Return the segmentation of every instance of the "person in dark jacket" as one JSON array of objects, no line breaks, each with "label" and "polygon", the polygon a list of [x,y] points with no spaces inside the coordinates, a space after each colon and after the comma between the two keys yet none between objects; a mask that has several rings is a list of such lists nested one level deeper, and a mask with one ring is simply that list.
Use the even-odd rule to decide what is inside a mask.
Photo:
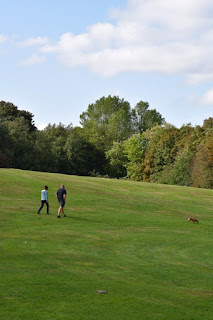
[{"label": "person in dark jacket", "polygon": [[62,213],[65,218],[66,216],[64,212],[64,209],[66,197],[66,189],[65,189],[63,184],[62,184],[60,189],[57,190],[56,196],[58,200],[59,204],[59,207],[57,217],[60,218],[60,213]]}]

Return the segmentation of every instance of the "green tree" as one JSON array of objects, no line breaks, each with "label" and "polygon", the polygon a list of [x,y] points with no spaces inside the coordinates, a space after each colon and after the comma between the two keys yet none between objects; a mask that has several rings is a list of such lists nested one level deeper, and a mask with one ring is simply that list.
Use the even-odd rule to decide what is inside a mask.
[{"label": "green tree", "polygon": [[18,118],[17,118],[12,121],[6,121],[5,124],[7,124],[8,132],[8,137],[10,141],[10,148],[12,156],[11,159],[11,166],[15,168],[26,169],[30,169],[33,167],[35,159],[35,136],[31,134],[27,120],[26,120],[22,117]]},{"label": "green tree", "polygon": [[193,162],[194,155],[190,152],[188,148],[186,148],[176,157],[174,165],[170,168],[171,172],[169,179],[167,183],[178,185],[189,186],[191,186],[192,182],[191,175],[192,174]]},{"label": "green tree", "polygon": [[35,148],[36,148],[35,164],[34,165],[33,170],[48,172],[57,172],[57,157],[56,157],[54,152],[53,151],[52,145],[53,139],[52,141],[52,136],[50,136],[48,131],[44,130],[42,130],[36,132]]},{"label": "green tree", "polygon": [[177,155],[176,155],[174,163],[170,169],[170,176],[167,182],[168,183],[173,184],[190,186],[192,182],[191,179],[194,155],[194,146],[192,146],[196,140],[196,134],[193,139],[194,131],[195,130],[190,123],[182,126],[178,131],[178,137],[176,141]]},{"label": "green tree", "polygon": [[203,129],[205,130],[212,129],[213,127],[213,117],[212,117],[208,118],[209,119],[204,120],[203,125]]},{"label": "green tree", "polygon": [[13,104],[9,102],[1,101],[0,102],[0,117],[1,121],[14,121],[15,119],[23,117],[26,121],[24,122],[27,123],[29,128],[29,131],[32,132],[37,130],[36,126],[35,126],[33,118],[34,116],[33,114],[27,111],[23,110],[18,110],[18,108]]},{"label": "green tree", "polygon": [[97,172],[100,168],[102,164],[102,160],[101,158],[102,154],[89,142],[85,139],[82,133],[83,129],[79,127],[75,127],[69,133],[65,146],[67,155],[68,163],[68,170],[70,174],[81,175],[89,175],[91,171]]},{"label": "green tree", "polygon": [[106,153],[106,157],[109,162],[108,173],[110,177],[118,178],[121,177],[125,177],[127,173],[126,167],[127,159],[127,158],[124,153],[124,143],[126,142],[114,142],[112,148],[108,151]]},{"label": "green tree", "polygon": [[129,139],[124,142],[124,153],[127,159],[127,161],[125,165],[127,172],[127,177],[133,180],[139,180],[137,181],[143,180],[144,171],[145,167],[144,164],[144,160],[149,141],[145,135],[146,134],[135,134]]},{"label": "green tree", "polygon": [[213,125],[213,121],[204,121],[204,127],[203,125],[204,133],[203,138],[198,148],[194,158],[192,177],[193,186],[197,187],[213,189]]},{"label": "green tree", "polygon": [[13,120],[18,117],[18,108],[10,102],[0,101],[0,117],[1,121]]},{"label": "green tree", "polygon": [[160,182],[163,172],[167,167],[174,163],[177,152],[177,144],[176,144],[178,137],[178,129],[172,125],[165,123],[163,127],[157,126],[152,128],[152,129],[145,132],[145,135],[148,140],[149,141],[144,160],[144,170],[143,181],[149,181]]},{"label": "green tree", "polygon": [[34,146],[35,138],[33,134],[37,129],[34,124],[33,117],[32,113],[24,110],[20,110],[13,104],[9,102],[0,101],[0,127],[1,125],[0,134],[1,135],[0,142],[0,161],[1,165],[14,167],[24,169],[30,169],[34,162],[35,156],[34,152],[35,150]]},{"label": "green tree", "polygon": [[89,105],[87,111],[82,113],[80,116],[80,124],[82,125],[85,139],[91,143],[98,149],[105,153],[107,151],[111,148],[114,142],[119,142],[123,141],[131,136],[132,131],[131,122],[131,115],[130,104],[126,101],[115,96],[108,96],[107,98],[103,97],[99,100],[94,103]]},{"label": "green tree", "polygon": [[54,125],[49,124],[44,130],[45,133],[48,140],[50,144],[49,148],[51,149],[51,154],[53,154],[54,160],[54,172],[63,173],[69,173],[69,167],[67,154],[66,145],[67,139],[69,134],[73,129],[72,124],[66,126],[61,123],[57,124],[59,125],[53,124]]},{"label": "green tree", "polygon": [[4,123],[0,121],[0,167],[10,167],[12,162],[12,161],[11,142],[9,137],[7,125]]},{"label": "green tree", "polygon": [[133,123],[134,131],[137,132],[141,133],[157,125],[162,125],[164,121],[164,119],[161,114],[154,109],[149,110],[149,104],[148,102],[140,101],[135,107],[132,111],[133,119]]}]

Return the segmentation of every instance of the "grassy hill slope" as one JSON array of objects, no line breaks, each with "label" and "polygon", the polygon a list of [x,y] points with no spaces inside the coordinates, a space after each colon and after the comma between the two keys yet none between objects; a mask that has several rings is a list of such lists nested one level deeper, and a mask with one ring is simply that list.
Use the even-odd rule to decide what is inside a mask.
[{"label": "grassy hill slope", "polygon": [[[91,178],[7,169],[0,169],[0,214],[1,232],[0,255],[1,281],[0,293],[1,301],[0,318],[4,320],[35,319],[49,320],[80,319],[92,320],[96,319],[147,320],[180,319],[189,320],[212,319],[211,301],[213,297],[212,278],[212,269],[213,191],[201,189],[95,178]],[[63,182],[67,191],[67,199],[65,208],[66,218],[56,219],[58,206],[55,193]],[[50,215],[46,215],[45,206],[40,215],[36,214],[40,204],[40,192],[46,183],[49,188]],[[199,224],[186,222],[189,216],[199,218]],[[107,290],[108,294],[98,294],[96,290]]]}]

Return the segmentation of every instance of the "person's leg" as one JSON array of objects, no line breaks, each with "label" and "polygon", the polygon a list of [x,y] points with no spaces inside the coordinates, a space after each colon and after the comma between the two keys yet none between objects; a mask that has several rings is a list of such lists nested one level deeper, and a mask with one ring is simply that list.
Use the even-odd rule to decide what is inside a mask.
[{"label": "person's leg", "polygon": [[63,208],[63,216],[66,217],[65,212],[64,214],[64,209],[65,203],[64,201]]},{"label": "person's leg", "polygon": [[38,211],[38,215],[39,214],[44,205],[44,201],[42,199],[41,201],[41,206]]},{"label": "person's leg", "polygon": [[56,216],[60,217],[60,213],[63,213],[64,218],[65,217],[64,210],[65,201],[63,200],[60,201],[60,206],[58,210],[58,215]]},{"label": "person's leg", "polygon": [[49,213],[49,204],[46,200],[47,212],[48,215]]},{"label": "person's leg", "polygon": [[61,205],[58,210],[58,215],[56,216],[60,217],[61,209]]},{"label": "person's leg", "polygon": [[[65,218],[64,209],[65,201],[63,200],[60,201],[60,206],[58,213],[58,215],[61,213],[62,213]],[[59,214],[59,211],[61,211],[60,212]]]}]

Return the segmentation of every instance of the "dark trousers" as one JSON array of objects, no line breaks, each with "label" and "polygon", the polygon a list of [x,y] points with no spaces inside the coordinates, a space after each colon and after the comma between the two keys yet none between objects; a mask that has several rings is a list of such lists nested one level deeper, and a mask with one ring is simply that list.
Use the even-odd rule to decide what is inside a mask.
[{"label": "dark trousers", "polygon": [[49,212],[49,203],[45,200],[41,200],[41,206],[38,211],[39,214],[42,208],[43,208],[44,204],[45,203],[47,207],[47,215]]}]

